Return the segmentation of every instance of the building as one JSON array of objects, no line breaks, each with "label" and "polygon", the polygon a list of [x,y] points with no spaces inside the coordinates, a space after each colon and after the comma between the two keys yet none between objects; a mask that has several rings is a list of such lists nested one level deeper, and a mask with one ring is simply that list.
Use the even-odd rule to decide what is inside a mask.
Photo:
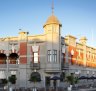
[{"label": "building", "polygon": [[[19,35],[15,37],[12,37],[0,38],[0,79],[4,79],[9,77],[11,75],[16,75],[17,79],[16,83],[16,87],[23,87],[28,88],[34,86],[32,82],[31,84],[29,81],[30,75],[34,74],[33,73],[41,78],[41,82],[37,83],[36,86],[39,87],[44,87],[53,86],[53,81],[49,79],[55,76],[60,77],[61,74],[65,72],[66,74],[71,73],[75,73],[75,74],[83,76],[84,75],[88,75],[93,76],[91,75],[96,75],[96,69],[95,71],[96,65],[96,48],[91,47],[86,45],[87,40],[86,37],[82,37],[80,40],[80,42],[76,42],[76,37],[70,35],[63,37],[61,35],[61,29],[62,25],[54,14],[52,14],[47,20],[43,27],[44,29],[44,34],[40,35],[29,36],[28,33],[29,32],[19,32]],[[62,86],[60,80],[57,80],[56,82],[56,86]]]}]

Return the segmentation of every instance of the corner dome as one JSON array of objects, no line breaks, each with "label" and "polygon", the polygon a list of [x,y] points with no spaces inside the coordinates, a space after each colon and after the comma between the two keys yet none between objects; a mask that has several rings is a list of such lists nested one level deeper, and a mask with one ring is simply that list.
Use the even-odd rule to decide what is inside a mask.
[{"label": "corner dome", "polygon": [[52,15],[51,15],[46,22],[43,27],[50,24],[57,24],[61,26],[62,26],[56,16]]},{"label": "corner dome", "polygon": [[88,39],[84,36],[79,39],[81,40],[86,40]]}]

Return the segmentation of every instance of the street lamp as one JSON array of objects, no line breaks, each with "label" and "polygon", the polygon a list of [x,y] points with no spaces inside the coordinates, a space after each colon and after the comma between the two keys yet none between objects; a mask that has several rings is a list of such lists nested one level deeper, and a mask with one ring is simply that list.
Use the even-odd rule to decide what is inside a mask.
[{"label": "street lamp", "polygon": [[89,71],[87,71],[87,77],[89,75]]},{"label": "street lamp", "polygon": [[65,52],[66,48],[64,44],[62,47],[62,48],[61,61],[61,68],[62,70],[65,66]]},{"label": "street lamp", "polygon": [[71,53],[71,63],[73,66],[73,59],[72,61],[74,54],[74,50],[72,48]]},{"label": "street lamp", "polygon": [[95,74],[94,70],[92,73],[93,80],[93,84],[92,85],[94,86]]},{"label": "street lamp", "polygon": [[93,70],[92,75],[93,76],[95,76],[95,72]]},{"label": "street lamp", "polygon": [[88,82],[89,71],[87,71],[87,80]]},{"label": "street lamp", "polygon": [[[9,77],[9,61],[8,56],[10,55],[6,54],[7,58],[6,62],[7,68],[7,81]],[[6,85],[8,86],[7,91],[9,91],[9,83]]]}]

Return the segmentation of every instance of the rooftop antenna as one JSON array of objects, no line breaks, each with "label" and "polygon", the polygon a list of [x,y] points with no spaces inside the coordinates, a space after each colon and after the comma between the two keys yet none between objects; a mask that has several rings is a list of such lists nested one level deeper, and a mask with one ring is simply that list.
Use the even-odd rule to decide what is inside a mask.
[{"label": "rooftop antenna", "polygon": [[54,13],[54,0],[52,0],[52,16]]}]

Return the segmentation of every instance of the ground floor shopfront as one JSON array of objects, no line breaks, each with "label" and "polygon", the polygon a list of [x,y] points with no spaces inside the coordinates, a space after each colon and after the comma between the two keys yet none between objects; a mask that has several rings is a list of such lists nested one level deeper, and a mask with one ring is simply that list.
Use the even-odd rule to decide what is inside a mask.
[{"label": "ground floor shopfront", "polygon": [[[33,89],[34,87],[41,91],[41,89],[45,91],[45,90],[54,89],[58,89],[58,90],[61,89],[60,91],[65,91],[63,90],[62,89],[66,89],[69,85],[69,84],[66,80],[62,81],[61,78],[62,78],[61,74],[64,73],[65,75],[66,76],[70,74],[71,73],[72,73],[76,76],[81,77],[81,76],[92,77],[92,76],[96,77],[96,73],[95,69],[83,67],[78,66],[74,65],[73,67],[73,65],[68,67],[68,68],[60,70],[61,71],[58,71],[54,70],[56,71],[50,70],[51,71],[47,70],[43,69],[44,68],[37,70],[33,70],[30,68],[31,67],[27,65],[13,64],[8,65],[8,68],[6,68],[7,66],[5,63],[4,65],[0,65],[0,79],[6,79],[4,78],[8,79],[8,77],[12,75],[16,75],[16,79],[17,77],[15,87],[11,84],[9,83],[5,84],[10,87],[12,85],[14,88],[19,89],[17,88],[24,89]],[[83,80],[79,80],[79,82],[77,84],[78,88],[80,87],[82,88],[86,88],[84,87],[88,88],[88,86],[91,87],[96,87],[95,85],[96,81],[96,79],[81,79]],[[30,81],[30,76],[38,76],[36,77],[40,80],[34,83],[34,81]],[[64,75],[63,76],[64,78]]]}]

